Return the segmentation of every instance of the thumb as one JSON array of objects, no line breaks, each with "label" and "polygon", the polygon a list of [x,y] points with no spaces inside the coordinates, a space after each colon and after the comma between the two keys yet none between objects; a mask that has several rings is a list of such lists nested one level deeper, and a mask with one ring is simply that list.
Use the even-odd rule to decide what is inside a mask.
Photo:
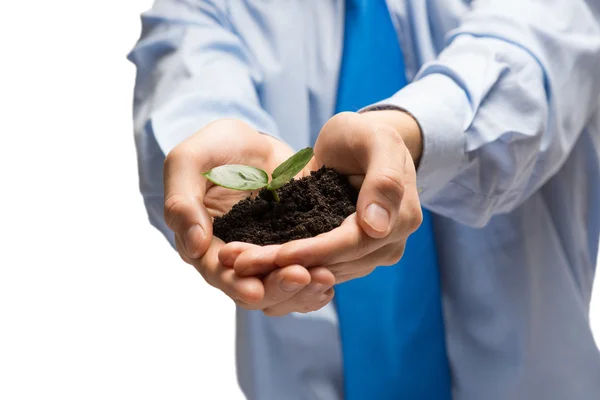
[{"label": "thumb", "polygon": [[362,153],[367,159],[362,161],[366,171],[365,178],[360,190],[357,205],[357,214],[359,223],[366,234],[373,238],[383,238],[389,235],[397,219],[400,207],[404,194],[404,183],[406,154],[404,142],[398,133],[391,127],[387,125],[379,125],[370,132],[371,136],[368,141],[366,152]]},{"label": "thumb", "polygon": [[165,192],[164,213],[165,221],[182,245],[182,249],[189,258],[194,259],[202,257],[209,247],[212,236],[212,223],[211,218],[203,204],[206,187],[204,180],[199,178],[199,172],[202,168],[189,160],[198,160],[190,152],[190,148],[185,146],[178,146],[167,155],[164,166],[164,186]]},{"label": "thumb", "polygon": [[201,174],[219,165],[230,164],[262,165],[272,158],[273,148],[266,137],[241,121],[224,119],[213,122],[191,136],[177,146],[167,155],[164,166],[165,222],[175,233],[188,257],[194,260],[203,256],[210,246],[213,234],[211,217],[203,203],[207,188],[206,180]]}]

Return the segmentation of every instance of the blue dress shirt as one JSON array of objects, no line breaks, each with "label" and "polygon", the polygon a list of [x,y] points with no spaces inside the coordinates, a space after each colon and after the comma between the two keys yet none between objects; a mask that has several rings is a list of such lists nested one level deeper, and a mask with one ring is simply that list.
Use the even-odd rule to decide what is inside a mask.
[{"label": "blue dress shirt", "polygon": [[[592,335],[588,315],[600,230],[600,2],[579,0],[390,0],[386,1],[403,48],[408,85],[380,104],[406,109],[420,122],[425,147],[417,174],[423,206],[433,212],[444,300],[444,315],[454,399],[459,400],[592,400],[600,398],[600,355]],[[134,128],[140,168],[140,186],[151,222],[173,243],[172,234],[163,221],[162,165],[165,155],[178,143],[214,119],[226,117],[243,119],[260,131],[280,137],[296,149],[307,146],[334,111],[343,37],[344,1],[186,0],[157,0],[151,10],[142,15],[142,37],[128,57],[138,66],[134,102]],[[342,399],[341,357],[337,315],[332,305],[317,312],[269,319],[258,312],[238,311],[238,377],[248,399]]]}]

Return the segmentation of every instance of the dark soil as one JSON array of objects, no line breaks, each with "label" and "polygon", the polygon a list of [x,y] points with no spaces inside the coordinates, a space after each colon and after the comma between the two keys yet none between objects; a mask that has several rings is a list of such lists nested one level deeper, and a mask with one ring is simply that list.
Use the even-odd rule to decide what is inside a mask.
[{"label": "dark soil", "polygon": [[264,189],[254,198],[248,198],[237,203],[226,215],[214,219],[213,234],[226,242],[239,241],[260,245],[279,244],[298,239],[312,237],[331,230],[340,225],[346,217],[355,212],[357,192],[348,182],[346,178],[332,169],[323,167],[309,176],[291,181],[278,190],[280,202],[276,203],[268,190]]}]

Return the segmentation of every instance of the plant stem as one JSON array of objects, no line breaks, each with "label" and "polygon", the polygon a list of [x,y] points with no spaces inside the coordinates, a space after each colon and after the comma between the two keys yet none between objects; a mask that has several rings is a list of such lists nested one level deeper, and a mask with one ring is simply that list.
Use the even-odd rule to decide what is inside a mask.
[{"label": "plant stem", "polygon": [[269,189],[273,196],[274,200],[278,203],[280,202],[280,198],[275,189]]}]

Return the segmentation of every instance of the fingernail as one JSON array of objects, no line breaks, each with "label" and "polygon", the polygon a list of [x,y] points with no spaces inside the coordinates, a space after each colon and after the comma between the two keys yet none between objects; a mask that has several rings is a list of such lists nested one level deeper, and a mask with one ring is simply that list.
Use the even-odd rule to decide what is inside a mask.
[{"label": "fingernail", "polygon": [[284,280],[281,281],[279,287],[280,285],[281,290],[285,291],[286,292],[293,292],[298,291],[301,287],[305,286],[300,283],[284,279]]},{"label": "fingernail", "polygon": [[199,251],[199,245],[203,240],[205,236],[204,230],[199,224],[195,224],[188,229],[183,238],[185,247],[189,257],[193,258],[197,258],[200,256]]},{"label": "fingernail", "polygon": [[307,288],[307,291],[312,294],[319,294],[324,292],[330,288],[326,285],[319,283],[310,283]]},{"label": "fingernail", "polygon": [[379,205],[372,202],[366,209],[365,214],[364,221],[374,230],[378,232],[385,232],[388,230],[390,218],[388,211]]}]

